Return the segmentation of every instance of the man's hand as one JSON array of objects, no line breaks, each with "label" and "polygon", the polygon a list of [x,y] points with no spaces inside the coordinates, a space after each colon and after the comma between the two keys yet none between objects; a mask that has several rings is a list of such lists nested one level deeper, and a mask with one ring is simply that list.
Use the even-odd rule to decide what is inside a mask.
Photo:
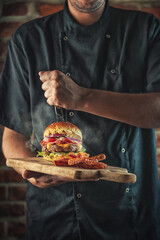
[{"label": "man's hand", "polygon": [[79,181],[77,182],[84,181],[96,181],[100,180],[96,178],[92,179],[75,180],[75,179],[63,177],[53,175],[49,175],[41,173],[26,170],[22,170],[21,173],[23,178],[26,179],[34,185],[40,188],[48,188],[53,186],[57,186],[61,184],[63,184],[68,182]]},{"label": "man's hand", "polygon": [[73,179],[60,177],[52,175],[49,175],[41,173],[31,171],[27,170],[23,170],[22,172],[22,176],[25,180],[26,179],[34,185],[41,188],[46,188],[59,185],[64,183],[73,181]]},{"label": "man's hand", "polygon": [[71,78],[67,76],[63,73],[57,70],[53,70],[55,71],[51,71],[39,72],[40,79],[42,82],[42,88],[45,92],[44,95],[47,99],[47,103],[50,105],[53,105],[61,107],[67,109],[78,110],[79,107],[82,103],[83,98],[86,93],[87,93],[87,89],[84,88],[76,84]]}]

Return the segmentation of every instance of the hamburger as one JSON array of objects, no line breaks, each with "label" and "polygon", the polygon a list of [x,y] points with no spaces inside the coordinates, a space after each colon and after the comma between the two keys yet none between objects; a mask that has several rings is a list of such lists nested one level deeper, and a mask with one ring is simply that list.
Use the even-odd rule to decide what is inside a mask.
[{"label": "hamburger", "polygon": [[54,122],[45,129],[43,139],[41,142],[42,150],[42,152],[39,152],[39,156],[43,156],[45,159],[50,160],[56,160],[57,157],[64,156],[68,156],[69,153],[72,152],[76,154],[84,151],[82,148],[82,134],[80,129],[75,125],[69,122]]}]

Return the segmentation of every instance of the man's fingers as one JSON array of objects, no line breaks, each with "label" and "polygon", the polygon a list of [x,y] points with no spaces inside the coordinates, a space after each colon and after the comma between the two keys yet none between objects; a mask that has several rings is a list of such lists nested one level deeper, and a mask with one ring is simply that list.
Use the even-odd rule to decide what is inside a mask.
[{"label": "man's fingers", "polygon": [[34,178],[38,178],[42,176],[44,174],[36,172],[27,170],[24,170],[23,174],[22,172],[22,177],[25,179]]},{"label": "man's fingers", "polygon": [[49,89],[50,87],[51,91],[53,89],[58,90],[60,86],[59,80],[58,79],[52,80],[54,79],[46,81],[42,84],[42,89],[45,91]]},{"label": "man's fingers", "polygon": [[43,83],[44,82],[52,78],[53,72],[54,71],[43,71],[45,72],[42,71],[40,72],[39,73],[40,79]]},{"label": "man's fingers", "polygon": [[49,89],[45,91],[44,94],[45,98],[47,98],[52,97],[52,93],[51,89]]},{"label": "man's fingers", "polygon": [[44,82],[48,80],[60,79],[62,77],[62,73],[60,71],[56,70],[52,71],[40,71],[39,73],[40,79],[43,83]]},{"label": "man's fingers", "polygon": [[98,178],[94,179],[75,179],[63,177],[58,176],[54,175],[50,175],[36,172],[27,170],[24,170],[22,174],[22,176],[25,180],[26,179],[34,185],[41,188],[46,188],[54,186],[56,186],[69,182],[77,182],[92,181],[96,181],[100,180]]},{"label": "man's fingers", "polygon": [[64,105],[62,105],[58,98],[52,97],[53,96],[47,98],[47,103],[52,106],[55,105],[53,106],[64,107]]},{"label": "man's fingers", "polygon": [[48,81],[46,81],[42,84],[42,88],[44,91],[48,90],[48,89],[50,85]]}]

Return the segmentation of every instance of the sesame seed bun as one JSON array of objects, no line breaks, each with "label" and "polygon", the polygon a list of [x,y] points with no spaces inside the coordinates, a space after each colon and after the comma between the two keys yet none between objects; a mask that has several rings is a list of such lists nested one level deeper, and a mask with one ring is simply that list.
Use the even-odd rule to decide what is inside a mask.
[{"label": "sesame seed bun", "polygon": [[77,139],[82,140],[82,134],[80,129],[75,125],[69,122],[55,122],[53,123],[46,128],[44,132],[44,137],[49,137],[50,135],[59,134],[63,134],[67,137],[73,138]]}]

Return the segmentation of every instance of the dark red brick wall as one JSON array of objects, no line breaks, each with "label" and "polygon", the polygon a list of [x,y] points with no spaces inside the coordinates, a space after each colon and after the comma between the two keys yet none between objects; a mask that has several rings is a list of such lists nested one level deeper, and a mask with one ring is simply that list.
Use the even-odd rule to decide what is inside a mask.
[{"label": "dark red brick wall", "polygon": [[[9,168],[5,164],[5,159],[2,153],[1,146],[1,136],[4,127],[0,126],[0,240],[4,239],[9,240],[13,240],[24,239],[25,232],[26,212],[26,205],[25,201],[26,189],[26,182],[16,172]],[[4,1],[0,1],[0,72],[1,72],[5,58],[7,46],[9,40],[11,36],[20,25],[32,19],[54,13],[62,9],[63,9],[63,0],[51,1],[53,0],[22,0],[6,0]],[[159,0],[153,4],[151,0],[145,1],[140,0],[136,3],[133,1],[128,0],[128,3],[123,4],[123,0],[119,1],[113,0],[109,2],[114,6],[129,9],[135,9],[144,11],[149,12],[154,14],[160,18],[160,4]],[[158,164],[160,167],[160,129],[157,129],[157,150]],[[54,1],[57,4],[53,4]]]},{"label": "dark red brick wall", "polygon": [[[131,1],[131,0],[125,1],[121,0],[123,1],[119,1],[118,0],[116,5],[115,3],[116,1],[110,1],[110,5],[118,8],[128,9],[133,10],[137,10],[146,12],[154,14],[157,18],[160,18],[160,1],[156,0],[158,1],[148,0],[149,1],[145,0],[139,0],[139,2],[137,1],[133,1],[135,0]],[[114,4],[112,3],[114,2]]]}]

